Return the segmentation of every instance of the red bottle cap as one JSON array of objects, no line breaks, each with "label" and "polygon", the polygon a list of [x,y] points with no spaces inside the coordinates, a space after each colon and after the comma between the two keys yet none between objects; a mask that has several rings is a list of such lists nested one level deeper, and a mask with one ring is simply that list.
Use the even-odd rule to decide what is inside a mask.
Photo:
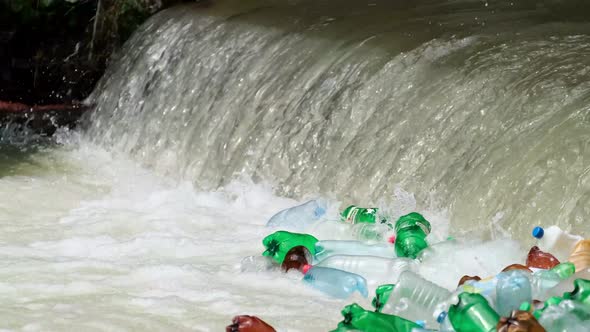
[{"label": "red bottle cap", "polygon": [[307,273],[309,270],[310,268],[311,270],[312,266],[313,265],[307,264],[303,266],[302,270],[303,274],[307,274]]}]

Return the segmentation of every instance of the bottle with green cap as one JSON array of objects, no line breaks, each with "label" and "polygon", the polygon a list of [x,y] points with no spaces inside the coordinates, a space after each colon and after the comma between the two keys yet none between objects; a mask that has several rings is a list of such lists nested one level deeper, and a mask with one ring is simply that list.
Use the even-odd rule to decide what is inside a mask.
[{"label": "bottle with green cap", "polygon": [[483,296],[479,294],[467,293],[461,293],[458,297],[460,301],[456,304],[451,306],[448,313],[453,328],[458,332],[495,332],[500,317]]},{"label": "bottle with green cap", "polygon": [[376,222],[384,223],[388,221],[384,218],[380,217],[378,214],[379,208],[363,208],[352,205],[343,210],[341,214],[341,220],[346,223],[352,224],[361,223],[378,223]]},{"label": "bottle with green cap", "polygon": [[385,284],[377,287],[376,292],[375,290],[376,295],[373,299],[372,301],[372,305],[375,309],[376,312],[381,312],[382,309],[385,304],[388,300],[390,295],[393,290],[395,285],[393,284]]},{"label": "bottle with green cap", "polygon": [[398,219],[395,226],[396,237],[395,246],[396,253],[398,257],[405,257],[416,258],[419,252],[426,248],[428,245],[425,237],[431,232],[431,224],[420,214],[416,212],[411,213],[403,216]]},{"label": "bottle with green cap", "polygon": [[422,327],[414,322],[413,322],[397,316],[384,314],[365,310],[362,307],[355,303],[347,306],[341,312],[344,317],[344,320],[338,324],[338,328],[333,331],[351,331],[351,330],[367,332],[389,332],[393,331],[398,332],[411,332],[414,328],[419,329]]},{"label": "bottle with green cap", "polygon": [[575,274],[576,269],[574,264],[570,262],[565,262],[557,265],[550,270],[554,272],[563,280],[567,279],[570,277]]},{"label": "bottle with green cap", "polygon": [[271,234],[264,238],[262,242],[266,249],[263,253],[263,256],[271,257],[280,264],[282,264],[289,250],[297,246],[302,246],[308,249],[311,256],[315,255],[315,244],[319,241],[311,235],[307,234],[293,233],[285,231],[278,231]]}]

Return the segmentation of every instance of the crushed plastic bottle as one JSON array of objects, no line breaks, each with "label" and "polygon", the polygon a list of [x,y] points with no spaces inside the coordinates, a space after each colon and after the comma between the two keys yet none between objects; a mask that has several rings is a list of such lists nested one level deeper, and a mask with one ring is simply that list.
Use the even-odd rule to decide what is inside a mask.
[{"label": "crushed plastic bottle", "polygon": [[385,244],[389,238],[394,235],[394,231],[390,224],[384,223],[358,223],[351,226],[351,232],[353,237],[358,240],[369,243],[378,243]]},{"label": "crushed plastic bottle", "polygon": [[336,269],[323,267],[308,266],[303,269],[305,274],[303,280],[304,282],[317,289],[333,297],[338,298],[345,299],[351,296],[356,290],[364,297],[368,297],[367,281],[362,276],[352,273]]},{"label": "crushed plastic bottle", "polygon": [[526,311],[515,310],[511,312],[510,317],[502,317],[498,323],[496,328],[498,332],[546,332],[545,330],[530,312]]},{"label": "crushed plastic bottle", "polygon": [[576,268],[574,264],[570,262],[564,262],[566,263],[561,263],[550,270],[556,273],[557,273],[562,280],[567,279],[573,275],[575,274]]},{"label": "crushed plastic bottle", "polygon": [[403,271],[400,276],[398,282],[394,287],[387,301],[380,312],[397,315],[413,321],[424,320],[428,326],[434,326],[436,323],[436,319],[442,311],[440,307],[441,303],[444,303],[452,296],[450,291],[431,282],[423,278],[419,275],[411,271]]},{"label": "crushed plastic bottle", "polygon": [[355,303],[345,307],[342,311],[342,315],[344,316],[344,320],[338,324],[338,328],[333,331],[351,331],[374,332],[410,332],[414,329],[419,329],[422,327],[414,322],[413,322],[397,316],[374,312],[365,310],[357,304]]},{"label": "crushed plastic bottle", "polygon": [[324,240],[316,243],[315,248],[316,252],[315,257],[316,263],[335,255],[358,255],[365,256],[365,255],[389,258],[395,257],[395,254],[393,246],[385,244],[377,244],[371,245],[361,241],[341,240]]},{"label": "crushed plastic bottle", "polygon": [[375,292],[376,294],[372,301],[372,305],[375,309],[376,312],[381,312],[382,309],[385,304],[388,300],[393,290],[395,285],[393,284],[384,284],[377,287],[377,288]]},{"label": "crushed plastic bottle", "polygon": [[281,265],[286,255],[293,247],[300,246],[306,247],[312,255],[315,255],[315,245],[318,241],[316,238],[308,234],[293,233],[285,231],[277,231],[264,238],[262,242],[266,249],[263,253],[263,256],[271,257]]},{"label": "crushed plastic bottle", "polygon": [[577,243],[569,257],[568,261],[574,264],[576,270],[581,271],[590,268],[590,240],[582,240]]},{"label": "crushed plastic bottle", "polygon": [[538,246],[533,246],[530,250],[527,256],[526,265],[527,267],[531,268],[550,269],[559,264],[559,260],[549,253],[544,252],[537,247]]},{"label": "crushed plastic bottle", "polygon": [[552,288],[547,291],[547,296],[556,296],[560,297],[567,292],[572,292],[574,288],[574,281],[577,279],[583,279],[590,280],[590,269],[577,272],[568,279],[562,280],[556,285]]},{"label": "crushed plastic bottle", "polygon": [[459,296],[459,302],[456,304],[450,307],[448,314],[453,327],[458,332],[491,332],[496,331],[496,327],[501,317],[495,312],[482,295],[469,293],[461,293]]},{"label": "crushed plastic bottle", "polygon": [[564,300],[557,304],[550,306],[544,310],[538,321],[548,332],[558,331],[577,332],[585,332],[590,331],[590,312],[587,306],[572,300]]},{"label": "crushed plastic bottle", "polygon": [[266,225],[268,227],[286,229],[298,230],[300,231],[321,219],[326,213],[326,207],[327,205],[325,201],[320,199],[314,199],[316,200],[311,200],[303,204],[283,210],[272,216],[269,220]]},{"label": "crushed plastic bottle", "polygon": [[316,266],[328,267],[342,270],[361,275],[366,279],[369,285],[374,285],[389,282],[397,282],[402,272],[407,271],[413,271],[417,270],[417,263],[413,260],[406,258],[386,258],[374,256],[363,256],[337,255],[328,258],[320,262]]},{"label": "crushed plastic bottle", "polygon": [[285,272],[287,272],[292,269],[295,269],[303,273],[304,267],[311,263],[312,259],[311,254],[307,248],[303,246],[296,246],[289,250],[286,255],[281,265],[281,269]]},{"label": "crushed plastic bottle", "polygon": [[[574,282],[574,290],[569,293],[564,293],[564,298],[569,300],[573,300],[590,306],[590,280],[582,279],[575,279]],[[590,315],[590,309],[589,312]]]},{"label": "crushed plastic bottle", "polygon": [[507,316],[514,310],[518,309],[521,303],[526,302],[530,302],[532,299],[532,291],[528,273],[520,270],[512,270],[514,271],[504,272],[499,274],[496,290],[496,311],[502,316]]},{"label": "crushed plastic bottle", "polygon": [[420,214],[416,212],[412,212],[412,213],[402,216],[398,219],[395,225],[396,238],[395,245],[396,253],[398,257],[403,257],[416,258],[420,251],[426,248],[428,244],[425,237],[431,232],[431,224]]},{"label": "crushed plastic bottle", "polygon": [[531,276],[531,281],[532,295],[534,299],[545,300],[549,297],[548,292],[554,287],[559,284],[562,280],[558,273],[552,270],[540,270],[535,272]]},{"label": "crushed plastic bottle", "polygon": [[577,243],[583,239],[582,237],[570,234],[562,230],[557,226],[551,226],[545,229],[538,226],[533,229],[532,235],[538,239],[538,246],[542,251],[550,253],[560,261],[566,261],[572,252]]}]

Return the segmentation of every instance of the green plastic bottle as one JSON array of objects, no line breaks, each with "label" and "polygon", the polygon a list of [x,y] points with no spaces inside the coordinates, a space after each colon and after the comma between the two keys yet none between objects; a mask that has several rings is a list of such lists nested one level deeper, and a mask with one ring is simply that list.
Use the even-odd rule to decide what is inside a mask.
[{"label": "green plastic bottle", "polygon": [[410,332],[415,328],[421,328],[421,326],[413,322],[397,316],[384,314],[365,310],[360,306],[355,303],[344,307],[341,314],[344,316],[344,320],[338,324],[338,328],[333,331],[349,331],[351,330],[367,332]]},{"label": "green plastic bottle", "polygon": [[361,208],[354,205],[351,205],[344,210],[341,214],[341,221],[351,224],[362,223],[375,223],[378,221],[382,223],[386,222],[387,219],[379,220],[378,213],[378,208]]},{"label": "green plastic bottle", "polygon": [[395,246],[396,253],[398,257],[407,257],[415,259],[420,251],[426,248],[428,244],[425,237],[431,232],[431,224],[420,214],[416,212],[411,213],[403,216],[398,219],[395,226],[396,235]]},{"label": "green plastic bottle", "polygon": [[582,279],[575,279],[574,282],[574,290],[570,293],[564,293],[564,299],[569,299],[583,303],[590,306],[590,280]]},{"label": "green plastic bottle", "polygon": [[536,310],[533,312],[533,316],[537,319],[539,319],[542,315],[544,310],[548,308],[549,306],[558,305],[564,300],[563,298],[555,296],[553,296],[546,300],[544,304],[543,308]]},{"label": "green plastic bottle", "polygon": [[319,240],[308,234],[293,233],[285,231],[278,231],[265,237],[262,242],[266,249],[263,253],[263,256],[267,256],[271,257],[280,264],[282,264],[288,252],[294,247],[299,246],[303,246],[308,249],[312,256],[315,255],[315,245]]},{"label": "green plastic bottle", "polygon": [[381,312],[381,310],[387,301],[388,301],[389,297],[395,286],[394,284],[383,284],[385,285],[380,285],[376,290],[376,295],[373,299],[372,301],[372,305],[375,309],[376,312]]},{"label": "green plastic bottle", "polygon": [[550,270],[553,271],[557,273],[562,280],[568,279],[570,277],[574,274],[575,274],[575,266],[573,263],[569,262],[565,262],[557,265]]},{"label": "green plastic bottle", "polygon": [[459,302],[456,304],[451,306],[448,313],[450,321],[456,332],[495,332],[500,316],[492,308],[484,297],[480,294],[464,293],[459,294]]}]

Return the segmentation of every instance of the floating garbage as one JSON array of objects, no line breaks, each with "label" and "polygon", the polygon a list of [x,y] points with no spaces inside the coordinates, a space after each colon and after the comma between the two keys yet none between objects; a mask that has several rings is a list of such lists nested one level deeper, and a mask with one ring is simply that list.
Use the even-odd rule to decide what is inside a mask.
[{"label": "floating garbage", "polygon": [[[343,319],[334,331],[397,332],[425,332],[430,331],[453,332],[590,332],[590,240],[565,232],[555,225],[547,228],[535,227],[532,233],[537,240],[526,256],[506,266],[509,256],[497,260],[492,252],[484,262],[470,256],[471,242],[461,245],[454,238],[430,246],[426,239],[431,231],[431,224],[419,213],[413,212],[399,218],[393,226],[373,208],[361,208],[351,205],[342,212],[341,221],[352,224],[351,233],[360,240],[377,240],[375,244],[359,241],[324,239],[320,241],[312,235],[279,230],[263,239],[266,250],[259,256],[248,256],[242,261],[241,268],[244,272],[287,271],[296,270],[303,274],[302,282],[334,298],[347,299],[355,293],[368,297],[369,286],[376,291],[372,303],[375,311],[366,310],[356,303],[344,307],[342,311]],[[470,264],[485,266],[486,275],[457,275],[458,283],[450,285],[445,278],[446,288],[422,276],[421,265],[427,262],[432,270],[432,263],[450,253],[455,260],[456,266],[448,265],[452,273],[458,273],[462,269],[474,271]],[[302,205],[283,211],[271,218],[268,225],[293,228],[312,222],[325,212],[326,208],[313,200]],[[226,331],[275,331],[270,326],[254,316],[237,316]],[[393,246],[387,242],[387,235],[393,231],[396,237]],[[459,262],[462,258],[469,259],[474,263]],[[434,269],[429,275],[436,278]]]}]

